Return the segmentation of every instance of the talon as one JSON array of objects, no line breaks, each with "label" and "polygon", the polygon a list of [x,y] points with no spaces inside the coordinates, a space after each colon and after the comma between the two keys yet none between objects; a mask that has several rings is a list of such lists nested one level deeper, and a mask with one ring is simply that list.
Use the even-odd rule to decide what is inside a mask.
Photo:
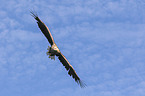
[{"label": "talon", "polygon": [[49,45],[47,49],[49,51],[51,47]]},{"label": "talon", "polygon": [[48,52],[50,51],[46,52],[47,55],[52,55]]},{"label": "talon", "polygon": [[49,45],[47,49],[48,51],[45,53],[50,56],[48,58],[54,59],[55,61],[55,56],[52,55],[51,51],[51,47]]}]

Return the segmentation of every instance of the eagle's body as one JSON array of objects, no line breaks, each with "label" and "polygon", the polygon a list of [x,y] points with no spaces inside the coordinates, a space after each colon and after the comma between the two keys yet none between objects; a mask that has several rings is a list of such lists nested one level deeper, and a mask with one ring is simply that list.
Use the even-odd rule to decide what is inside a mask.
[{"label": "eagle's body", "polygon": [[47,39],[51,46],[50,48],[48,45],[48,49],[46,50],[48,50],[47,55],[49,55],[49,59],[50,58],[55,60],[55,56],[57,56],[60,61],[63,65],[64,67],[65,65],[66,70],[67,70],[69,75],[73,77],[78,84],[82,87],[85,87],[85,85],[80,79],[73,68],[65,57],[60,51],[56,44],[55,43],[53,38],[47,26],[39,19],[38,15],[33,13],[34,12],[31,12],[32,16],[37,20],[37,23],[40,29]]},{"label": "eagle's body", "polygon": [[60,51],[55,43],[50,47],[48,46],[47,50],[49,51],[45,54],[49,55],[49,59],[50,58],[55,60],[55,54],[56,56],[61,53],[60,52]]}]

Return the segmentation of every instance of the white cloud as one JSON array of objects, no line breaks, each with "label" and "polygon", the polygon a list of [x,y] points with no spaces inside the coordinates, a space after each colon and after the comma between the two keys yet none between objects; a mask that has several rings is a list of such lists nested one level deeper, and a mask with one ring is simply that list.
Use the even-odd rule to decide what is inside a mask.
[{"label": "white cloud", "polygon": [[[145,48],[144,41],[145,36],[144,31],[144,4],[135,0],[126,0],[116,1],[112,0],[104,1],[96,0],[86,1],[82,1],[72,0],[74,1],[65,0],[58,3],[58,0],[48,1],[28,1],[22,0],[24,1],[4,1],[0,4],[1,8],[0,12],[2,20],[0,24],[0,79],[2,82],[0,85],[6,85],[5,89],[1,86],[1,94],[7,96],[6,94],[9,94],[17,95],[21,94],[22,96],[26,94],[31,96],[35,94],[39,96],[45,96],[49,95],[56,96],[59,94],[59,96],[64,95],[64,93],[74,96],[80,95],[87,96],[94,96],[98,95],[105,96],[122,96],[127,95],[136,96],[137,94],[144,96],[144,67],[144,53],[145,55],[144,46]],[[39,17],[46,23],[50,29],[55,40],[62,52],[68,59],[75,69],[81,78],[88,86],[84,89],[79,88],[72,78],[68,76],[68,75],[64,67],[58,60],[53,61],[48,58],[46,54],[48,44],[47,40],[43,35],[39,29],[35,20],[30,15],[29,10],[33,10],[33,8],[37,12]],[[14,93],[16,89],[21,89]],[[8,93],[7,89],[11,90]]]}]

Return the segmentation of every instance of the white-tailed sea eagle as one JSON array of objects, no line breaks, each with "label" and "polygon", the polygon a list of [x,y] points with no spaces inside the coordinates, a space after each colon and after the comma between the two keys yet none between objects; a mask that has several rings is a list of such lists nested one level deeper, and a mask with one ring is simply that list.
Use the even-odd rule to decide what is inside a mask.
[{"label": "white-tailed sea eagle", "polygon": [[37,20],[37,23],[40,29],[45,36],[48,40],[49,44],[50,42],[51,47],[48,46],[48,47],[47,51],[48,49],[47,55],[49,55],[49,58],[54,59],[55,59],[55,54],[57,56],[60,61],[63,65],[64,67],[65,65],[66,70],[67,70],[69,75],[73,77],[78,84],[82,87],[85,87],[85,85],[80,79],[71,65],[65,57],[60,51],[55,43],[53,38],[47,26],[41,21],[36,13],[32,12],[30,12],[33,17]]}]

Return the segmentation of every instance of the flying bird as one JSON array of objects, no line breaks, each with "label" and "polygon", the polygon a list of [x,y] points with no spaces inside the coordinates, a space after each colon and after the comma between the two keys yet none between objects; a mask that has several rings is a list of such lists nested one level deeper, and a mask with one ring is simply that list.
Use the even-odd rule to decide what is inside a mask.
[{"label": "flying bird", "polygon": [[37,23],[40,29],[47,39],[51,46],[52,47],[48,46],[47,50],[48,50],[46,54],[50,57],[48,58],[50,58],[55,60],[55,56],[57,56],[60,61],[63,65],[64,67],[65,65],[66,70],[67,70],[69,75],[72,76],[73,80],[74,78],[75,80],[81,87],[85,87],[86,85],[86,84],[82,82],[72,66],[71,65],[63,54],[62,54],[54,41],[54,40],[48,28],[39,18],[37,14],[38,13],[35,13],[31,11],[32,12],[30,12],[33,17],[37,20]]}]

